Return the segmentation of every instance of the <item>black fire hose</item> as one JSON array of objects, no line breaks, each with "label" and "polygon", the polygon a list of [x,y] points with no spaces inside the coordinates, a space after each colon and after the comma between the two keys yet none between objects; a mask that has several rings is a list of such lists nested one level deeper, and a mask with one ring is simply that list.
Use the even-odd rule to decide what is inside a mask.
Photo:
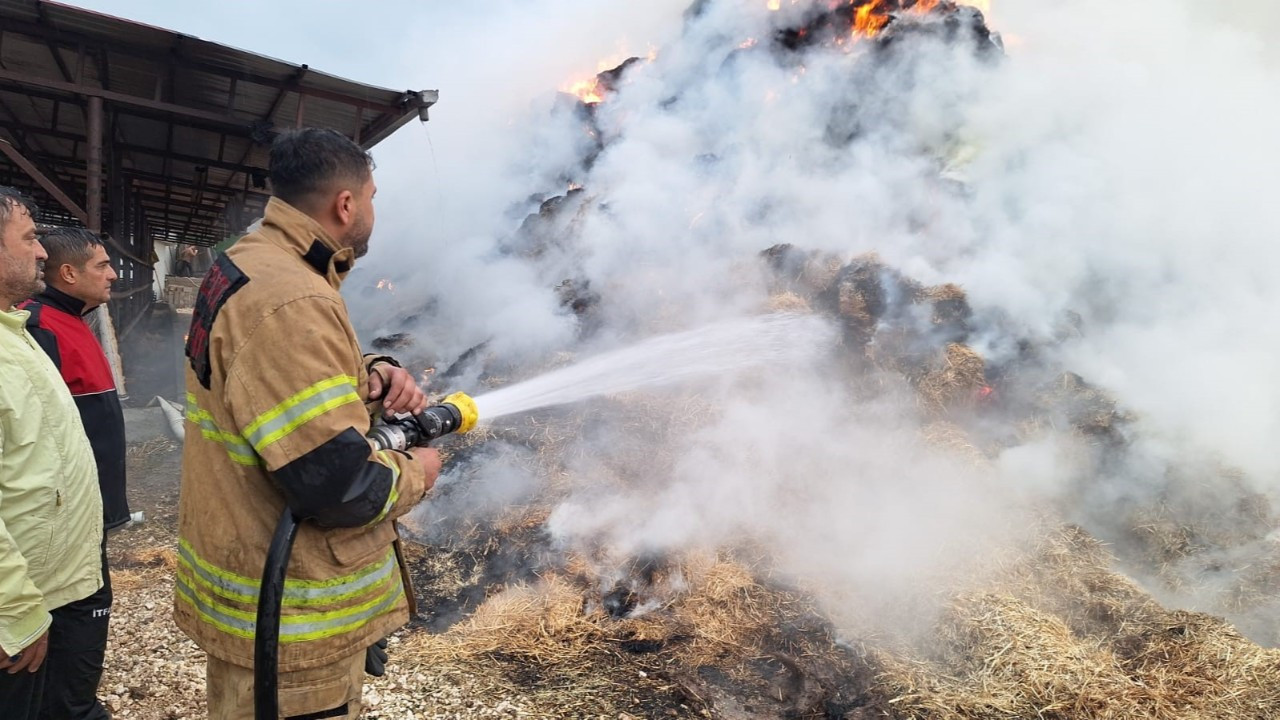
[{"label": "black fire hose", "polygon": [[299,522],[290,508],[286,506],[277,525],[266,556],[256,617],[254,654],[254,703],[256,720],[278,720],[278,697],[279,635],[285,576],[292,548],[299,529]]},{"label": "black fire hose", "polygon": [[[265,559],[256,618],[254,641],[254,698],[255,720],[279,720],[278,688],[279,642],[285,579],[292,548],[301,523],[287,505],[278,522]],[[376,425],[369,434],[371,441],[381,450],[406,450],[411,447],[425,447],[438,437],[455,432],[468,432],[478,420],[474,400],[462,393],[455,393],[444,399],[442,404],[427,408],[422,414]]]}]

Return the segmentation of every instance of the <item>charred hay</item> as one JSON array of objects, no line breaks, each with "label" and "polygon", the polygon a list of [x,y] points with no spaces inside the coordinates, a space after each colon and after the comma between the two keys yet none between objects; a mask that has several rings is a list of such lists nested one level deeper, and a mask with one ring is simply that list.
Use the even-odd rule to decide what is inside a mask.
[{"label": "charred hay", "polygon": [[859,642],[831,627],[804,593],[774,584],[731,557],[686,556],[664,571],[681,579],[663,604],[637,617],[614,617],[598,601],[598,587],[568,573],[549,573],[491,594],[469,618],[439,635],[412,634],[401,648],[402,661],[460,668],[494,663],[534,675],[639,674],[666,687],[665,700],[704,710],[714,717],[761,718],[820,717],[874,717],[973,720],[980,718],[1219,718],[1223,720],[1270,717],[1280,711],[1280,651],[1260,649],[1220,619],[1197,613],[1165,610],[1138,586],[1112,569],[1114,559],[1105,547],[1076,527],[1048,531],[1040,545],[1007,563],[1003,572],[983,587],[956,592],[938,613],[930,643],[920,646],[870,638]]},{"label": "charred hay", "polygon": [[[618,706],[610,684],[643,677],[656,708],[734,718],[874,717],[964,720],[983,718],[1261,718],[1280,714],[1280,656],[1253,644],[1220,618],[1164,608],[1137,584],[1113,569],[1121,561],[1085,531],[1071,527],[1043,531],[1040,545],[1005,563],[997,578],[950,591],[924,643],[909,643],[855,626],[835,629],[818,609],[812,595],[771,578],[768,559],[727,551],[719,555],[620,555],[606,546],[555,547],[545,531],[549,508],[581,477],[602,487],[636,488],[667,459],[653,449],[696,427],[716,411],[693,398],[645,394],[616,396],[577,408],[532,413],[520,422],[488,428],[445,448],[457,466],[495,441],[524,449],[514,460],[545,481],[539,495],[495,517],[417,535],[428,547],[412,556],[431,631],[406,637],[407,660],[463,673],[482,667],[502,669],[509,690],[537,695],[549,707]],[[762,255],[778,280],[769,304],[827,314],[846,326],[843,349],[855,374],[895,373],[917,393],[926,440],[976,464],[987,464],[1001,450],[973,419],[992,412],[989,423],[1066,430],[1108,463],[1132,453],[1132,415],[1100,388],[1067,371],[1006,372],[992,379],[982,355],[956,338],[977,322],[963,289],[954,285],[924,286],[866,255],[826,273],[813,271],[835,264],[826,256],[777,245]],[[1184,579],[1188,565],[1229,561],[1227,550],[1263,542],[1277,521],[1241,481],[1234,496],[1208,504],[1193,493],[1167,494],[1162,504],[1133,504],[1131,542],[1115,546],[1127,567],[1138,559]],[[1279,558],[1216,588],[1222,603],[1272,607],[1267,595],[1280,579]],[[439,501],[468,487],[464,481],[441,489]],[[586,444],[611,447],[606,456],[581,452]],[[1215,532],[1235,518],[1238,534]],[[1189,520],[1204,507],[1202,528]],[[1025,403],[1005,403],[1000,397],[1025,397]],[[560,693],[547,693],[547,682],[559,683]],[[1165,488],[1187,485],[1162,477]]]},{"label": "charred hay", "polygon": [[[913,0],[855,0],[816,11],[801,25],[780,30],[775,35],[776,45],[789,51],[797,51],[818,45],[827,46],[844,43],[853,29],[859,29],[872,40],[875,48],[883,52],[905,37],[920,35],[938,39],[948,43],[971,42],[975,52],[985,55],[1001,50],[999,37],[990,31],[981,12],[975,8],[944,0],[937,3],[917,2]],[[860,19],[869,9],[871,14]]]}]

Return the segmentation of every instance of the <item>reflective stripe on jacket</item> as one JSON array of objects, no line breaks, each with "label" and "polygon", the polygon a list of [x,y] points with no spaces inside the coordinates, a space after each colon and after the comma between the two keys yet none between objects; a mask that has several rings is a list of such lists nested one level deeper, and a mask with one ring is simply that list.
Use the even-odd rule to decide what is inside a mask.
[{"label": "reflective stripe on jacket", "polygon": [[93,454],[73,398],[52,362],[26,330],[27,311],[0,312],[0,647],[11,656],[37,639],[50,625],[49,611],[92,594],[102,586],[100,551],[102,536],[102,509]]},{"label": "reflective stripe on jacket", "polygon": [[371,418],[366,402],[369,358],[362,355],[338,289],[351,264],[352,251],[339,248],[313,220],[273,197],[261,229],[239,240],[210,270],[202,282],[188,338],[186,429],[179,514],[179,557],[174,614],[179,626],[212,656],[251,668],[256,612],[265,553],[285,505],[303,519],[288,568],[282,613],[280,671],[287,672],[327,665],[367,647],[407,621],[410,595],[397,551],[394,520],[420,501],[428,488],[419,465],[405,453],[376,451],[366,438]]}]

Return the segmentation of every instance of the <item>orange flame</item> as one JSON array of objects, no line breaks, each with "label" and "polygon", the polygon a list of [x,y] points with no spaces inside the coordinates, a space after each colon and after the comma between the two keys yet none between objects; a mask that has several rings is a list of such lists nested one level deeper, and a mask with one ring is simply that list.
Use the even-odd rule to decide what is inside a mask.
[{"label": "orange flame", "polygon": [[395,285],[389,280],[384,278],[379,280],[376,285],[377,289],[383,289],[391,291],[395,291]]},{"label": "orange flame", "polygon": [[856,11],[852,32],[855,37],[860,36],[870,38],[875,37],[889,21],[889,16],[883,12],[875,12],[880,8],[882,0],[874,0],[859,7]]},{"label": "orange flame", "polygon": [[600,103],[604,98],[604,90],[600,86],[598,78],[594,77],[592,79],[575,82],[571,85],[567,91],[571,94],[575,95],[585,104],[591,105]]},{"label": "orange flame", "polygon": [[[886,0],[871,0],[858,6],[855,12],[853,27],[851,33],[853,38],[872,38],[879,34],[891,20],[891,8]],[[944,0],[919,0],[902,11],[920,15],[927,14],[941,4]],[[986,16],[990,14],[991,0],[969,0],[963,3],[976,8]],[[851,5],[859,0],[849,0]]]}]

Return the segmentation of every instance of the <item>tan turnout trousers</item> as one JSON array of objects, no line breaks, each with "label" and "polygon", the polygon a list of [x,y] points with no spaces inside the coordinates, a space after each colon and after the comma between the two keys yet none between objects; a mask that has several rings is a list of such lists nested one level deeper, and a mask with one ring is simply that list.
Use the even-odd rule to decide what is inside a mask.
[{"label": "tan turnout trousers", "polygon": [[[361,698],[366,655],[363,651],[345,660],[323,667],[280,675],[278,698],[281,718],[305,717],[314,720],[325,718],[356,719],[362,712]],[[208,697],[208,717],[212,720],[254,720],[254,677],[252,669],[222,661],[208,655],[206,685]]]}]

